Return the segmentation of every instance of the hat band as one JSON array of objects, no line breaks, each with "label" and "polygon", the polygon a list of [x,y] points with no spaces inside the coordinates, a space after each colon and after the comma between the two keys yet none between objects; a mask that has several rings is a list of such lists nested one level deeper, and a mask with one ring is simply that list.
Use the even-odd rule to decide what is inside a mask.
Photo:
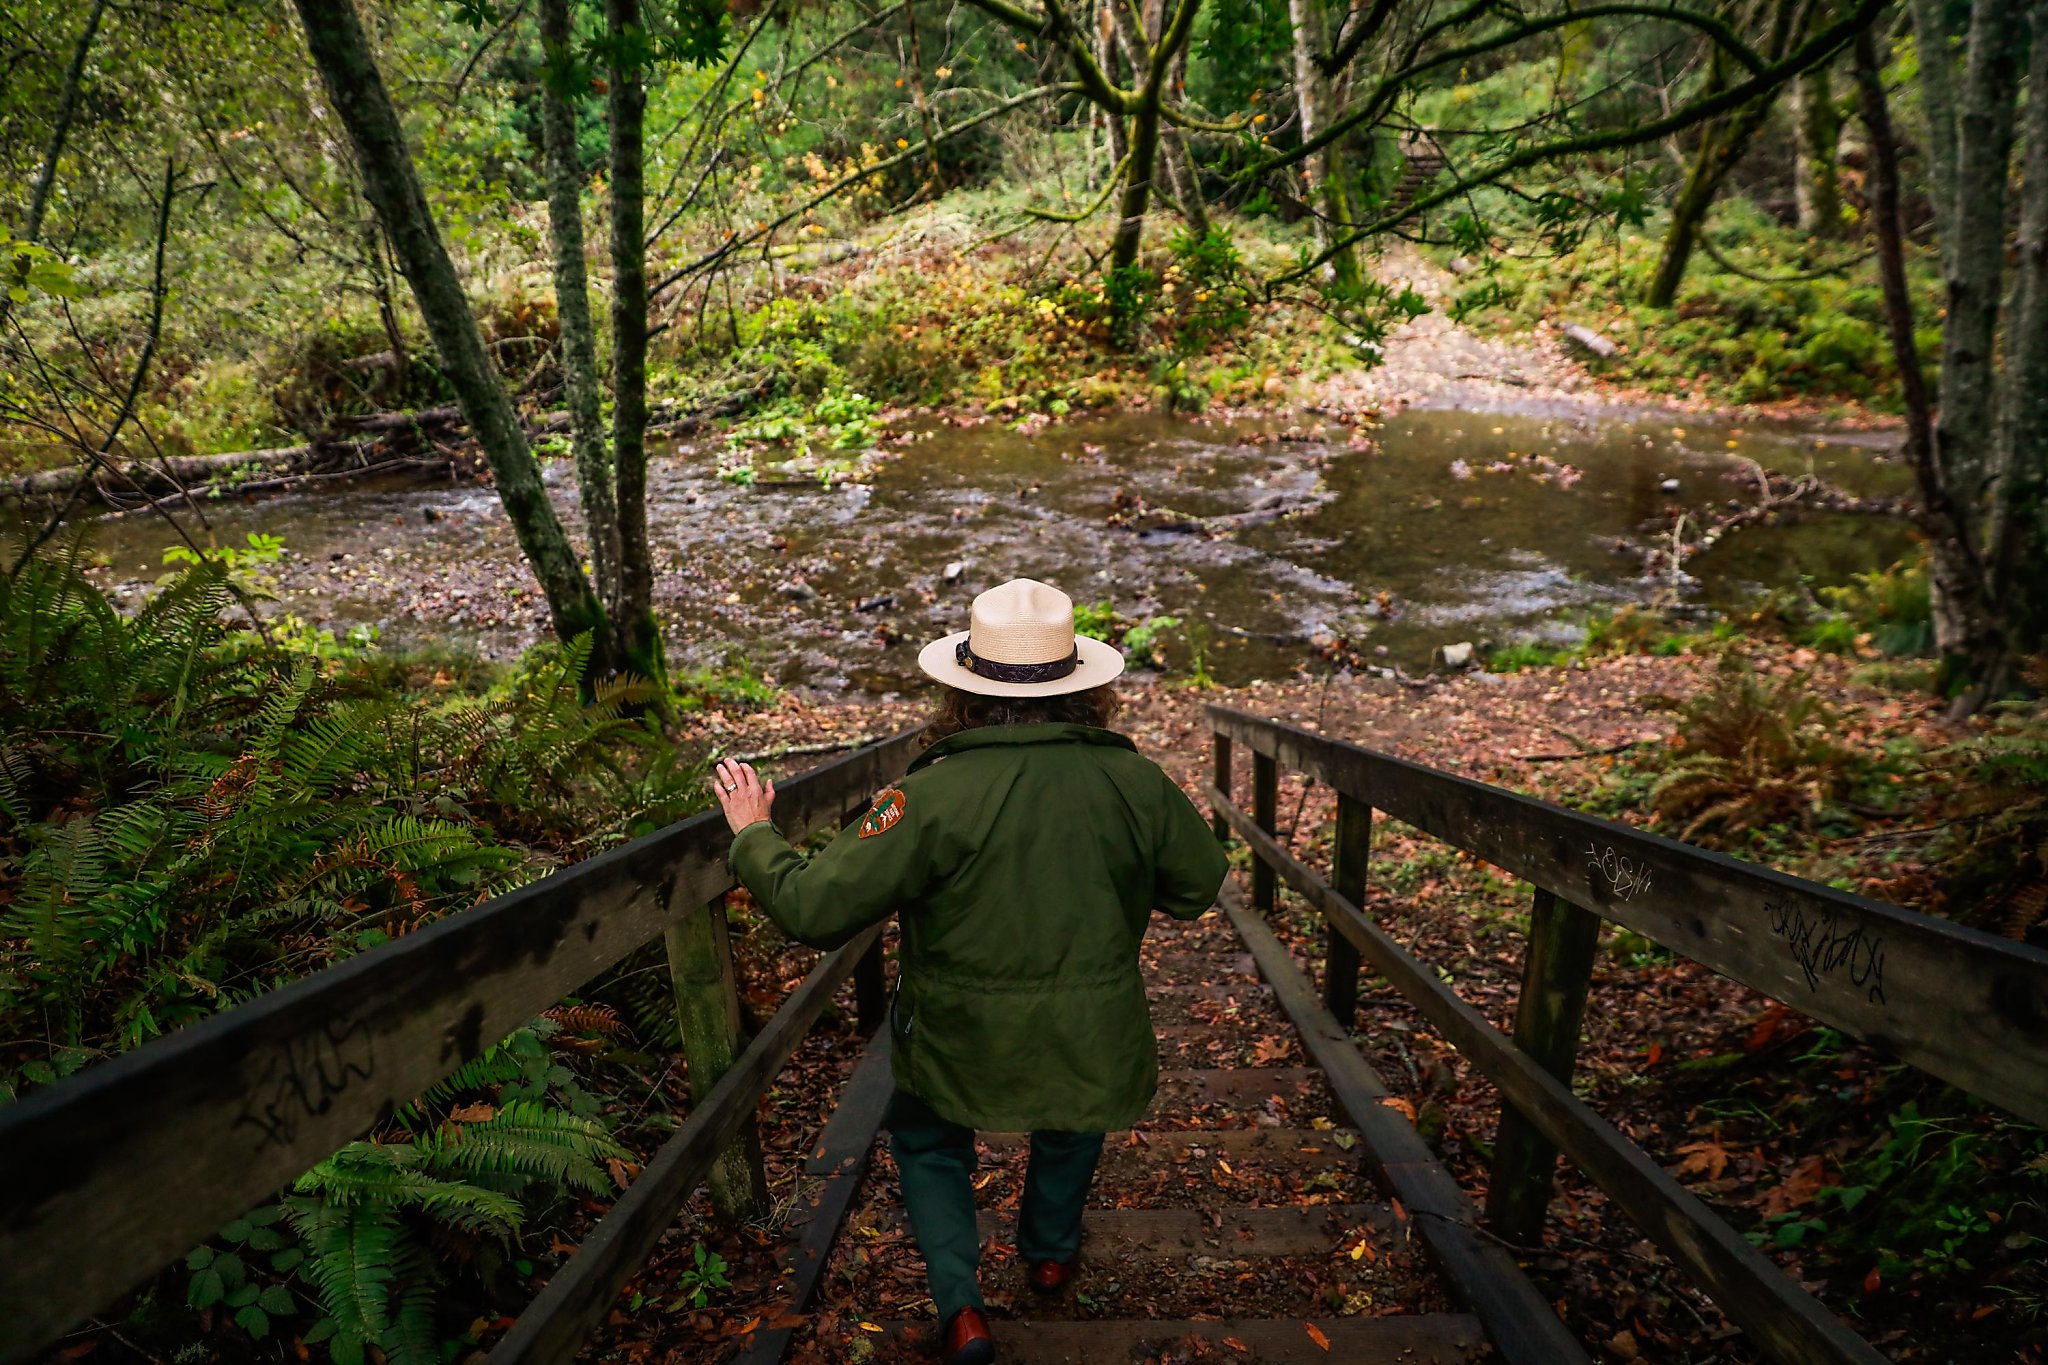
[{"label": "hat band", "polygon": [[962,639],[956,647],[956,662],[977,676],[992,681],[1017,684],[1032,684],[1053,681],[1067,677],[1074,673],[1078,665],[1078,646],[1074,648],[1065,658],[1045,663],[1010,664],[983,659],[973,654],[968,640]]}]

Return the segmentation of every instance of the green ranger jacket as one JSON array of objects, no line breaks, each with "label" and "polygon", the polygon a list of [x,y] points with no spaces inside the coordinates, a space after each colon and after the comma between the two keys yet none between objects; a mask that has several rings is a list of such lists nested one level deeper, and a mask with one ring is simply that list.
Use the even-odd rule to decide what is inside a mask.
[{"label": "green ranger jacket", "polygon": [[730,857],[735,872],[772,919],[795,938],[816,948],[836,948],[875,922],[901,915],[901,974],[891,1020],[896,1084],[949,1120],[981,1130],[1092,1132],[1128,1127],[1142,1115],[1157,1086],[1157,1047],[1139,964],[1139,947],[1153,909],[1190,920],[1209,908],[1226,873],[1226,857],[1203,818],[1169,776],[1118,733],[1079,725],[1039,724],[966,730],[931,745],[861,821],[813,856],[797,850],[766,820],[738,833]]}]

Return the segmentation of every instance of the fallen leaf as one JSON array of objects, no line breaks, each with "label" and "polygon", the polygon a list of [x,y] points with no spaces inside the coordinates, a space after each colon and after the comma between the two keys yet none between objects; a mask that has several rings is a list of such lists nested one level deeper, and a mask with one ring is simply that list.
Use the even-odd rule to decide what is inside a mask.
[{"label": "fallen leaf", "polygon": [[1781,1182],[1765,1193],[1759,1204],[1759,1210],[1766,1217],[1782,1215],[1811,1202],[1826,1182],[1824,1161],[1820,1155],[1811,1155],[1801,1160]]},{"label": "fallen leaf", "polygon": [[1683,1157],[1676,1170],[1679,1175],[1703,1174],[1709,1179],[1720,1179],[1729,1162],[1730,1155],[1717,1137],[1682,1146],[1677,1149]]},{"label": "fallen leaf", "polygon": [[1330,1350],[1331,1343],[1325,1333],[1312,1323],[1304,1323],[1305,1330],[1310,1339],[1322,1350],[1326,1352]]}]

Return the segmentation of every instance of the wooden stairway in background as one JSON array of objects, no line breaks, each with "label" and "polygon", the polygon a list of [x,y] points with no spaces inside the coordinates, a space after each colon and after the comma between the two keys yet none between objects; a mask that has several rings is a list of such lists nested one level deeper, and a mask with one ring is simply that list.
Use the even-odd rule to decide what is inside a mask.
[{"label": "wooden stairway in background", "polygon": [[[1318,999],[1313,987],[1267,926],[1244,910],[1234,882],[1218,911],[1191,925],[1158,919],[1146,945],[1147,985],[1163,1046],[1160,1094],[1138,1130],[1110,1135],[1085,1227],[1082,1274],[1066,1297],[1045,1300],[1028,1292],[1014,1247],[1014,1216],[1027,1150],[1022,1136],[984,1135],[977,1181],[985,1241],[983,1280],[1001,1361],[1030,1365],[1194,1359],[1239,1362],[1461,1362],[1488,1359],[1570,1362],[1586,1357],[1499,1245],[1472,1232],[1473,1210]],[[873,1132],[888,1093],[885,1058],[872,1053],[850,1084],[811,1164],[828,1181],[807,1237],[791,1258],[794,1283],[815,1282],[837,1336],[771,1333],[735,1358],[753,1365],[780,1358],[790,1338],[824,1360],[929,1361],[935,1322],[890,1320],[923,1297],[922,1266],[905,1221],[885,1141]],[[835,1242],[824,1223],[846,1208]]]}]

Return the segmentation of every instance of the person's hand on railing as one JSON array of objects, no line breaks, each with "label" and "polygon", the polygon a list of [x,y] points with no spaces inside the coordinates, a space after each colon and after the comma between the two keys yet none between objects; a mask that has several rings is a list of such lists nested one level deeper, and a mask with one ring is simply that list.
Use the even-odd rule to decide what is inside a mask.
[{"label": "person's hand on railing", "polygon": [[715,767],[714,784],[716,793],[731,830],[736,834],[751,824],[771,819],[775,790],[773,782],[760,777],[749,763],[723,758]]}]

